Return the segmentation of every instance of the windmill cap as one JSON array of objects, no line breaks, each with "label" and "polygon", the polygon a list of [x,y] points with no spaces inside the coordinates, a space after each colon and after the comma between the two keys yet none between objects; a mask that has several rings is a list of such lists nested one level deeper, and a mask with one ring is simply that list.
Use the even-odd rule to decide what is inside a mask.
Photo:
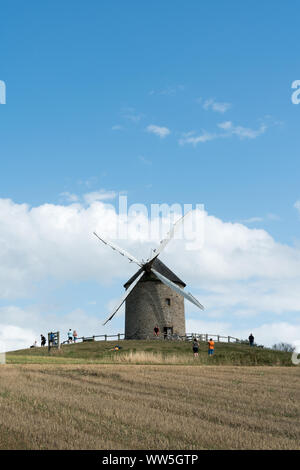
[{"label": "windmill cap", "polygon": [[[171,281],[177,284],[179,284],[183,287],[187,286],[186,285],[181,279],[162,262],[157,258],[153,262],[152,266],[154,269]],[[123,286],[127,289],[143,271],[143,268],[142,268],[136,272]],[[143,283],[143,278],[141,280]]]}]

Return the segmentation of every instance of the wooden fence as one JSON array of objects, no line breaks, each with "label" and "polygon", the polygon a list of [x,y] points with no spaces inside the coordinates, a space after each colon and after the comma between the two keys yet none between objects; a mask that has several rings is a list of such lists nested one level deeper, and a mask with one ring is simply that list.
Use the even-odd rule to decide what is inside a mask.
[{"label": "wooden fence", "polygon": [[185,336],[187,340],[191,340],[195,338],[199,341],[203,341],[207,342],[211,339],[215,341],[216,342],[229,342],[227,343],[234,342],[241,342],[241,340],[237,338],[230,336],[226,336],[210,334],[204,333],[206,334],[191,333],[193,334],[186,334]]},{"label": "wooden fence", "polygon": [[[225,336],[212,334],[194,333],[187,333],[183,336],[176,335],[166,336],[161,335],[157,337],[153,335],[146,338],[149,340],[176,340],[191,341],[195,338],[201,342],[208,342],[212,338],[216,342],[220,342],[233,343],[231,342],[239,343],[242,341],[237,338],[230,336]],[[75,342],[82,342],[105,341],[110,341],[114,339],[120,341],[125,339],[125,333],[119,333],[115,335],[95,335],[87,337],[81,337],[77,338]],[[68,344],[70,340],[66,340],[60,344]]]}]

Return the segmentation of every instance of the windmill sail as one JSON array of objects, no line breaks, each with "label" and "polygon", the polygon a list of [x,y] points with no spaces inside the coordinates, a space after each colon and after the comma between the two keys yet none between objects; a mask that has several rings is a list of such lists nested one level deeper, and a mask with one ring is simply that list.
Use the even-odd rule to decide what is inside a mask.
[{"label": "windmill sail", "polygon": [[150,262],[154,260],[154,259],[158,257],[165,247],[173,237],[175,232],[181,224],[183,220],[187,215],[191,213],[191,211],[187,213],[175,222],[168,233],[167,232],[166,238],[160,241],[158,248],[153,250],[153,254],[151,258],[147,261]]},{"label": "windmill sail", "polygon": [[120,298],[119,302],[110,315],[105,321],[103,324],[104,325],[113,318],[124,302],[133,289],[142,277],[144,275],[144,271],[142,271],[138,277],[136,279],[125,292],[121,299]]},{"label": "windmill sail", "polygon": [[123,256],[127,257],[130,261],[135,263],[141,267],[142,267],[142,263],[139,261],[133,256],[128,252],[121,248],[111,242],[109,242],[100,237],[94,232],[93,232],[94,234],[100,241],[109,246],[114,250],[118,252]]},{"label": "windmill sail", "polygon": [[202,304],[190,293],[186,292],[180,287],[168,279],[157,271],[151,267],[151,271],[166,285],[174,290],[181,295],[194,304],[199,308],[204,311],[204,308]]}]

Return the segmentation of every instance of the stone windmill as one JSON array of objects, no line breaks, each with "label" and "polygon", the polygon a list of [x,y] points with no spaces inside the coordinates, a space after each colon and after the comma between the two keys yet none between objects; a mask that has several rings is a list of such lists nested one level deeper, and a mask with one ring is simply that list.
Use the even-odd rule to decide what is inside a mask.
[{"label": "stone windmill", "polygon": [[141,268],[124,284],[125,292],[118,304],[108,318],[105,320],[104,325],[112,319],[125,301],[125,339],[146,339],[153,336],[154,325],[158,325],[161,332],[165,335],[176,334],[180,336],[185,335],[185,326],[184,297],[202,310],[205,309],[196,298],[190,293],[184,291],[185,283],[181,280],[163,263],[157,258],[160,254],[174,234],[175,230],[182,221],[183,217],[175,223],[165,239],[161,241],[159,246],[146,261],[139,261],[129,253],[111,242],[109,242],[100,237],[94,232],[95,236],[104,243],[138,265]]}]

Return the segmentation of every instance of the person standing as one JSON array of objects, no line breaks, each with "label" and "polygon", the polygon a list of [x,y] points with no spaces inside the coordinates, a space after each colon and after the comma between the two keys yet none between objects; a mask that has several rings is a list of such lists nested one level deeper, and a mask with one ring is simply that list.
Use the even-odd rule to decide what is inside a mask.
[{"label": "person standing", "polygon": [[73,334],[74,343],[76,343],[78,335],[76,329],[75,331],[74,329]]},{"label": "person standing", "polygon": [[214,341],[212,339],[211,337],[208,343],[208,355],[213,355],[214,353]]},{"label": "person standing", "polygon": [[44,335],[41,334],[41,347],[44,347],[46,343],[46,339]]},{"label": "person standing", "polygon": [[249,339],[249,343],[251,347],[254,345],[254,337],[251,332],[250,335],[248,339]]},{"label": "person standing", "polygon": [[194,338],[193,341],[193,349],[194,357],[198,357],[199,348],[199,344],[196,338]]},{"label": "person standing", "polygon": [[54,338],[55,340],[54,335],[52,331],[49,336],[49,346],[53,346],[54,344]]},{"label": "person standing", "polygon": [[159,329],[158,325],[155,325],[154,330],[154,335],[158,337],[159,335]]},{"label": "person standing", "polygon": [[73,330],[69,329],[68,334],[68,342],[69,344],[72,343],[73,338],[72,331]]}]

